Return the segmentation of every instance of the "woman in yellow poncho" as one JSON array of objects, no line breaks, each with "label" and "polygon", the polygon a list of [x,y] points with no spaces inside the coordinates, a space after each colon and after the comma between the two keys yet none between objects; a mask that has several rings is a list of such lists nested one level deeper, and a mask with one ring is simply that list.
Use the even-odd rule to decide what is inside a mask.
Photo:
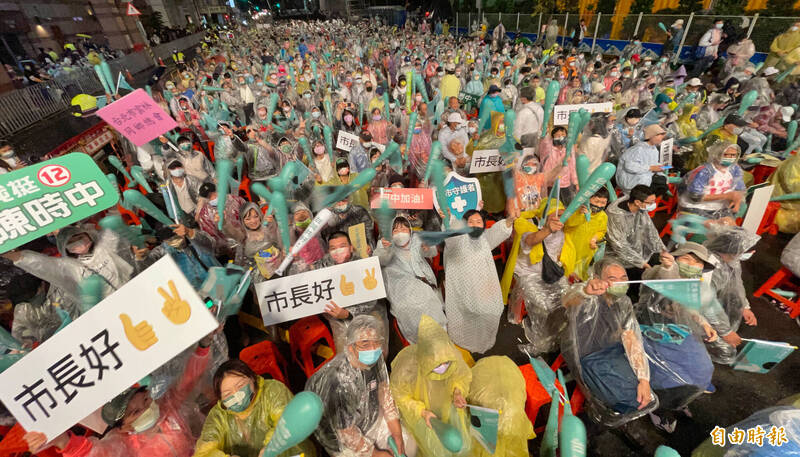
[{"label": "woman in yellow poncho", "polygon": [[[770,183],[775,185],[773,193],[773,197],[800,192],[800,155],[794,155],[783,161],[770,178]],[[774,220],[778,226],[780,231],[786,233],[796,233],[800,232],[800,200],[795,199],[780,202],[780,208]]]},{"label": "woman in yellow poncho", "polygon": [[[194,457],[224,457],[228,456],[249,457],[257,457],[265,446],[269,443],[284,409],[293,396],[287,387],[277,380],[266,380],[255,374],[248,366],[238,359],[232,359],[222,364],[215,373],[213,382],[215,393],[220,400],[210,411],[205,421],[200,437],[196,443]],[[316,457],[315,446],[310,441],[306,440],[301,443],[280,454],[280,457],[288,457],[302,454],[306,457]]]},{"label": "woman in yellow poncho", "polygon": [[[418,342],[401,350],[393,361],[390,379],[393,395],[404,424],[412,433],[418,446],[420,457],[447,457],[471,455],[470,417],[466,407],[472,376],[469,368],[454,344],[450,340],[445,330],[427,315],[423,315],[420,320],[418,331]],[[460,452],[455,454],[446,450],[428,422],[433,416],[455,428],[461,436],[463,444]]]},{"label": "woman in yellow poncho", "polygon": [[498,434],[495,452],[491,454],[478,443],[473,441],[473,457],[489,457],[490,455],[506,457],[529,457],[528,440],[536,437],[533,427],[525,412],[526,392],[526,383],[519,368],[510,358],[503,356],[491,356],[479,360],[472,369],[472,381],[470,389],[469,404],[499,410]]}]

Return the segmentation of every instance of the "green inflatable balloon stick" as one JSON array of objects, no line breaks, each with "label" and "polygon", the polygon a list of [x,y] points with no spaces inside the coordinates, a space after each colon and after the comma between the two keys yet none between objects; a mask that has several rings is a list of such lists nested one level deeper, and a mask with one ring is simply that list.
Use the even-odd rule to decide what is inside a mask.
[{"label": "green inflatable balloon stick", "polygon": [[284,252],[287,253],[291,246],[290,241],[290,236],[288,218],[288,207],[286,199],[284,195],[281,191],[271,192],[262,183],[256,182],[251,185],[251,191],[269,202],[269,212],[274,214],[275,219],[277,222],[280,230]]},{"label": "green inflatable balloon stick", "polygon": [[142,186],[148,193],[153,193],[152,189],[147,181],[141,166],[136,165],[131,167],[130,174],[135,182]]},{"label": "green inflatable balloon stick", "polygon": [[548,85],[546,93],[542,126],[541,138],[543,138],[547,135],[549,123],[553,111],[553,107],[558,97],[561,88],[558,81],[553,80]]},{"label": "green inflatable balloon stick", "polygon": [[456,428],[444,422],[437,418],[432,418],[430,421],[432,427],[435,433],[444,447],[444,448],[453,453],[457,453],[460,452],[463,446],[463,441],[460,434]]},{"label": "green inflatable balloon stick", "polygon": [[323,413],[323,405],[319,395],[309,391],[302,391],[295,396],[286,406],[275,428],[272,438],[261,453],[261,457],[275,457],[308,438],[318,427]]},{"label": "green inflatable balloon stick", "polygon": [[171,220],[154,204],[137,190],[132,189],[128,189],[123,192],[123,196],[126,208],[134,207],[140,209],[163,224],[166,225],[173,225],[175,222]]},{"label": "green inflatable balloon stick", "polygon": [[127,179],[129,183],[134,181],[119,158],[114,155],[110,155],[108,158],[109,163],[115,168]]},{"label": "green inflatable balloon stick", "polygon": [[103,296],[102,291],[104,281],[98,274],[93,274],[80,281],[79,288],[80,302],[82,313],[84,313],[88,311],[102,300]]},{"label": "green inflatable balloon stick", "polygon": [[581,186],[580,190],[567,207],[560,218],[561,223],[565,223],[573,213],[579,209],[582,205],[586,205],[591,197],[603,186],[609,181],[616,171],[616,167],[612,163],[604,162],[587,178],[585,186]]},{"label": "green inflatable balloon stick", "polygon": [[416,122],[419,114],[415,111],[409,115],[409,122],[406,140],[406,156],[408,156],[410,149],[413,137],[414,130],[416,125]]},{"label": "green inflatable balloon stick", "polygon": [[[559,435],[559,451],[561,457],[585,457],[587,449],[587,436],[585,426],[581,420],[572,414],[572,409],[567,396],[565,396],[564,414],[561,421],[561,425]],[[562,386],[566,386],[562,372],[559,368],[558,373],[558,379]],[[566,387],[564,387],[566,395]]]},{"label": "green inflatable balloon stick", "polygon": [[119,215],[109,215],[100,220],[99,224],[101,228],[113,231],[131,244],[138,247],[144,247],[145,242],[144,237],[141,232],[141,228],[137,226],[133,226],[127,225]]},{"label": "green inflatable balloon stick", "polygon": [[226,204],[228,194],[230,193],[230,185],[234,163],[228,159],[218,159],[216,162],[217,181],[218,209],[217,213],[219,214],[218,228],[221,232],[224,222],[225,213],[224,209]]},{"label": "green inflatable balloon stick", "polygon": [[677,451],[670,447],[664,445],[660,445],[655,452],[654,457],[681,457]]},{"label": "green inflatable balloon stick", "polygon": [[743,97],[737,112],[739,116],[743,115],[748,108],[753,105],[757,98],[758,94],[756,90],[751,90],[746,93]]}]

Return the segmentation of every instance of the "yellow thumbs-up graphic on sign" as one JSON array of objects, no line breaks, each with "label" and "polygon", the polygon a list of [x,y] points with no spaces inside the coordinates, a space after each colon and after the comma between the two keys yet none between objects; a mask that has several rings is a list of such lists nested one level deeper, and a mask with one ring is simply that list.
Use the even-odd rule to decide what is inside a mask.
[{"label": "yellow thumbs-up graphic on sign", "polygon": [[347,296],[355,294],[355,286],[353,282],[348,282],[345,275],[341,275],[340,288],[342,295]]},{"label": "yellow thumbs-up graphic on sign", "polygon": [[133,324],[131,318],[126,314],[120,314],[119,317],[122,323],[125,334],[130,343],[138,350],[143,351],[155,344],[158,340],[151,325],[146,321],[142,321],[136,325]]}]

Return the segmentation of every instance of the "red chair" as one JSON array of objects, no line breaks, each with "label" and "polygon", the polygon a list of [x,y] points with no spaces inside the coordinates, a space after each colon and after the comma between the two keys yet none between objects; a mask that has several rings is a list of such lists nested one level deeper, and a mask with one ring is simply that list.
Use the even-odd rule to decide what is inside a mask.
[{"label": "red chair", "polygon": [[[502,260],[505,264],[507,261],[507,254],[508,248],[504,240],[493,252],[493,258],[496,262],[496,260]],[[488,219],[486,221],[485,228],[488,229],[492,227],[496,222],[496,221]]]},{"label": "red chair", "polygon": [[399,328],[396,318],[392,316],[391,318],[392,326],[395,332],[399,338],[401,343],[403,347],[406,347],[410,345],[408,341],[403,335]]},{"label": "red chair", "polygon": [[315,346],[319,344],[321,340],[325,342],[335,356],[335,345],[330,331],[322,321],[317,316],[310,316],[299,320],[292,325],[289,330],[289,334],[292,357],[295,362],[300,365],[307,377],[310,377],[330,359],[330,357],[315,367],[312,356]]},{"label": "red chair", "polygon": [[760,235],[766,232],[772,235],[777,235],[778,231],[778,227],[775,222],[775,218],[780,208],[780,202],[769,202],[756,233]]},{"label": "red chair", "polygon": [[774,167],[770,167],[763,165],[758,164],[753,168],[752,173],[754,180],[754,184],[759,184],[767,181],[772,173],[777,169]]},{"label": "red chair", "polygon": [[[530,364],[524,364],[520,369],[526,382],[526,390],[527,396],[525,408],[526,414],[534,427],[534,431],[538,434],[544,431],[547,420],[546,414],[540,412],[542,407],[551,404],[551,399],[548,393],[539,381],[537,376],[533,368]],[[583,406],[585,398],[577,384],[570,399],[572,414],[576,415],[583,411]],[[560,354],[551,366],[552,371],[556,371],[564,362],[564,357]],[[565,388],[556,380],[557,386],[561,392],[566,394]],[[563,405],[559,405],[559,421],[563,415]],[[540,425],[537,427],[537,419]]]},{"label": "red chair", "polygon": [[240,185],[238,189],[240,193],[244,192],[247,199],[251,202],[253,201],[250,189],[250,186],[251,182],[248,176],[243,176]]},{"label": "red chair", "polygon": [[272,378],[282,382],[288,387],[286,372],[287,363],[273,342],[266,340],[243,349],[239,354],[239,358],[249,366],[256,374],[260,375],[269,374]]},{"label": "red chair", "polygon": [[[789,308],[790,312],[790,317],[794,319],[800,316],[800,287],[792,283],[794,276],[792,272],[785,267],[781,267],[781,269],[773,275],[757,290],[753,294],[754,297],[760,297],[766,295]],[[781,295],[773,290],[781,288],[797,293],[793,301],[788,298]]]}]

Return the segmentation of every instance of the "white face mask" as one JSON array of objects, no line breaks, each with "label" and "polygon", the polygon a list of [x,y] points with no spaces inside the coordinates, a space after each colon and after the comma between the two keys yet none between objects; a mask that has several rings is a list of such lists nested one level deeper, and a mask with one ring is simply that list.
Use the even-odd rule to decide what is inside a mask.
[{"label": "white face mask", "polygon": [[411,235],[407,232],[400,232],[393,234],[392,239],[393,243],[397,246],[402,247],[406,246],[409,243]]},{"label": "white face mask", "polygon": [[336,264],[340,264],[346,261],[349,253],[350,249],[346,247],[341,247],[343,248],[338,248],[330,251],[329,254]]},{"label": "white face mask", "polygon": [[736,127],[733,129],[733,133],[736,135],[740,135],[742,133],[743,129],[742,127]]},{"label": "white face mask", "polygon": [[174,177],[181,177],[185,176],[185,170],[182,168],[178,168],[170,170],[170,175]]},{"label": "white face mask", "polygon": [[136,433],[141,433],[150,429],[157,423],[160,416],[160,410],[156,401],[151,401],[151,402],[147,409],[135,420],[131,424],[131,425]]},{"label": "white face mask", "polygon": [[646,205],[643,211],[647,212],[651,212],[655,210],[657,206],[655,202]]}]

